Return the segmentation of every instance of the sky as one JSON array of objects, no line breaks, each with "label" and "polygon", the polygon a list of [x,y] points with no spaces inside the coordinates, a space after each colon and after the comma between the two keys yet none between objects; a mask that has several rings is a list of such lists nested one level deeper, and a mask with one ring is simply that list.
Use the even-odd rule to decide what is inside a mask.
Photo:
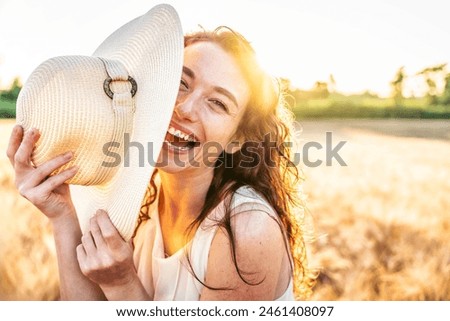
[{"label": "sky", "polygon": [[[261,64],[274,76],[289,78],[294,86],[303,89],[311,89],[316,81],[328,81],[331,73],[335,79],[337,91],[345,93],[359,93],[369,90],[382,96],[388,96],[390,92],[389,82],[393,79],[398,68],[404,65],[406,74],[412,75],[426,67],[442,63],[450,63],[450,1],[446,0],[368,0],[259,0],[199,1],[165,0],[177,10],[185,32],[194,31],[200,25],[206,28],[226,25],[243,34],[254,46]],[[49,58],[61,55],[90,55],[107,36],[122,25],[145,12],[162,1],[126,0],[0,0],[0,88],[6,88],[13,78],[18,76],[24,81],[39,64]],[[407,83],[406,93],[420,95],[424,87],[417,77]]]}]

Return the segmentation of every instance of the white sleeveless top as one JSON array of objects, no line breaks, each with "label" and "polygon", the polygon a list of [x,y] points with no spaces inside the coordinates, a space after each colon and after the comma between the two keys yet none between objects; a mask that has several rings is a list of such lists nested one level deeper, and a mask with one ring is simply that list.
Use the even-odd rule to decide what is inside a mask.
[{"label": "white sleeveless top", "polygon": [[[215,223],[223,212],[218,209],[223,202],[202,222],[191,241],[185,246],[169,257],[165,258],[163,240],[159,220],[157,200],[149,208],[150,219],[142,222],[134,239],[134,263],[139,277],[145,289],[152,299],[169,301],[174,300],[199,300],[204,286],[196,280],[191,270],[203,283],[205,279],[210,247],[218,227]],[[269,213],[273,211],[268,203],[250,187],[242,187],[237,190],[232,199],[231,209],[246,203],[262,205],[269,209]],[[276,300],[294,300],[292,276],[285,293]],[[189,251],[192,271],[186,258],[186,251]]]}]

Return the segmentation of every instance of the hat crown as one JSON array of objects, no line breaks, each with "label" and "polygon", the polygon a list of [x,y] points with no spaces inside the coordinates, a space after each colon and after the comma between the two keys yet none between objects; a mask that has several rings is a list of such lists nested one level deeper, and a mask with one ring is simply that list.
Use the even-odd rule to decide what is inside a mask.
[{"label": "hat crown", "polygon": [[[32,155],[32,161],[37,166],[67,151],[72,151],[74,155],[72,161],[57,170],[54,175],[74,165],[79,167],[78,173],[67,183],[83,185],[100,185],[106,183],[115,175],[120,163],[111,158],[115,155],[119,155],[123,160],[123,140],[126,134],[132,135],[133,109],[133,103],[129,97],[129,107],[126,103],[118,104],[118,99],[112,100],[104,92],[103,83],[109,76],[105,68],[104,62],[98,58],[82,56],[64,56],[49,59],[40,65],[32,74],[19,95],[17,106],[17,122],[23,126],[25,130],[35,127],[39,129],[41,136]],[[122,92],[129,93],[127,81],[115,82],[112,86],[115,92]]]}]

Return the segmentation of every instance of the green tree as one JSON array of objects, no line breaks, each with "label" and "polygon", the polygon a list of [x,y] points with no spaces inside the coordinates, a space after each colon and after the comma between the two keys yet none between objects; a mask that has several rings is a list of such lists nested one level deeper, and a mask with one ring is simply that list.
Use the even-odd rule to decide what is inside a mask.
[{"label": "green tree", "polygon": [[404,66],[403,66],[398,69],[398,70],[394,78],[391,82],[390,84],[392,89],[392,95],[395,101],[395,105],[397,106],[401,106],[404,97],[403,94],[403,87],[406,76],[404,72]]},{"label": "green tree", "polygon": [[21,81],[19,77],[16,77],[13,81],[9,89],[6,90],[1,92],[0,94],[0,98],[4,100],[7,100],[15,102],[16,101],[20,91],[22,87],[22,85]]},{"label": "green tree", "polygon": [[430,105],[434,105],[438,103],[438,93],[437,84],[440,79],[444,78],[445,69],[447,64],[440,64],[435,66],[429,67],[424,69],[416,74],[423,77],[428,88],[427,94]]},{"label": "green tree", "polygon": [[329,96],[328,83],[326,82],[316,81],[314,87],[312,91],[316,97],[317,98],[324,99],[328,97]]},{"label": "green tree", "polygon": [[448,73],[445,78],[445,82],[444,89],[442,96],[442,103],[446,105],[450,105],[450,73]]}]

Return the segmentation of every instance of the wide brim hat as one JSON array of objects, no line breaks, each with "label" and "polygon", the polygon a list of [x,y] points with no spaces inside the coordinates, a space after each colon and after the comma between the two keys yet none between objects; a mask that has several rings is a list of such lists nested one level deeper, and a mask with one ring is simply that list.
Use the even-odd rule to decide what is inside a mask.
[{"label": "wide brim hat", "polygon": [[17,102],[16,113],[17,123],[21,124],[25,131],[36,127],[42,134],[32,154],[32,163],[37,166],[54,157],[70,150],[75,155],[72,161],[53,174],[75,165],[79,167],[78,173],[69,182],[73,201],[82,231],[87,231],[90,217],[99,209],[105,209],[124,240],[129,240],[133,234],[143,198],[150,180],[170,122],[180,83],[183,59],[183,33],[178,15],[172,7],[164,4],[155,7],[145,14],[129,22],[110,35],[91,56],[66,56],[51,58],[36,68],[30,76],[21,91]]}]

